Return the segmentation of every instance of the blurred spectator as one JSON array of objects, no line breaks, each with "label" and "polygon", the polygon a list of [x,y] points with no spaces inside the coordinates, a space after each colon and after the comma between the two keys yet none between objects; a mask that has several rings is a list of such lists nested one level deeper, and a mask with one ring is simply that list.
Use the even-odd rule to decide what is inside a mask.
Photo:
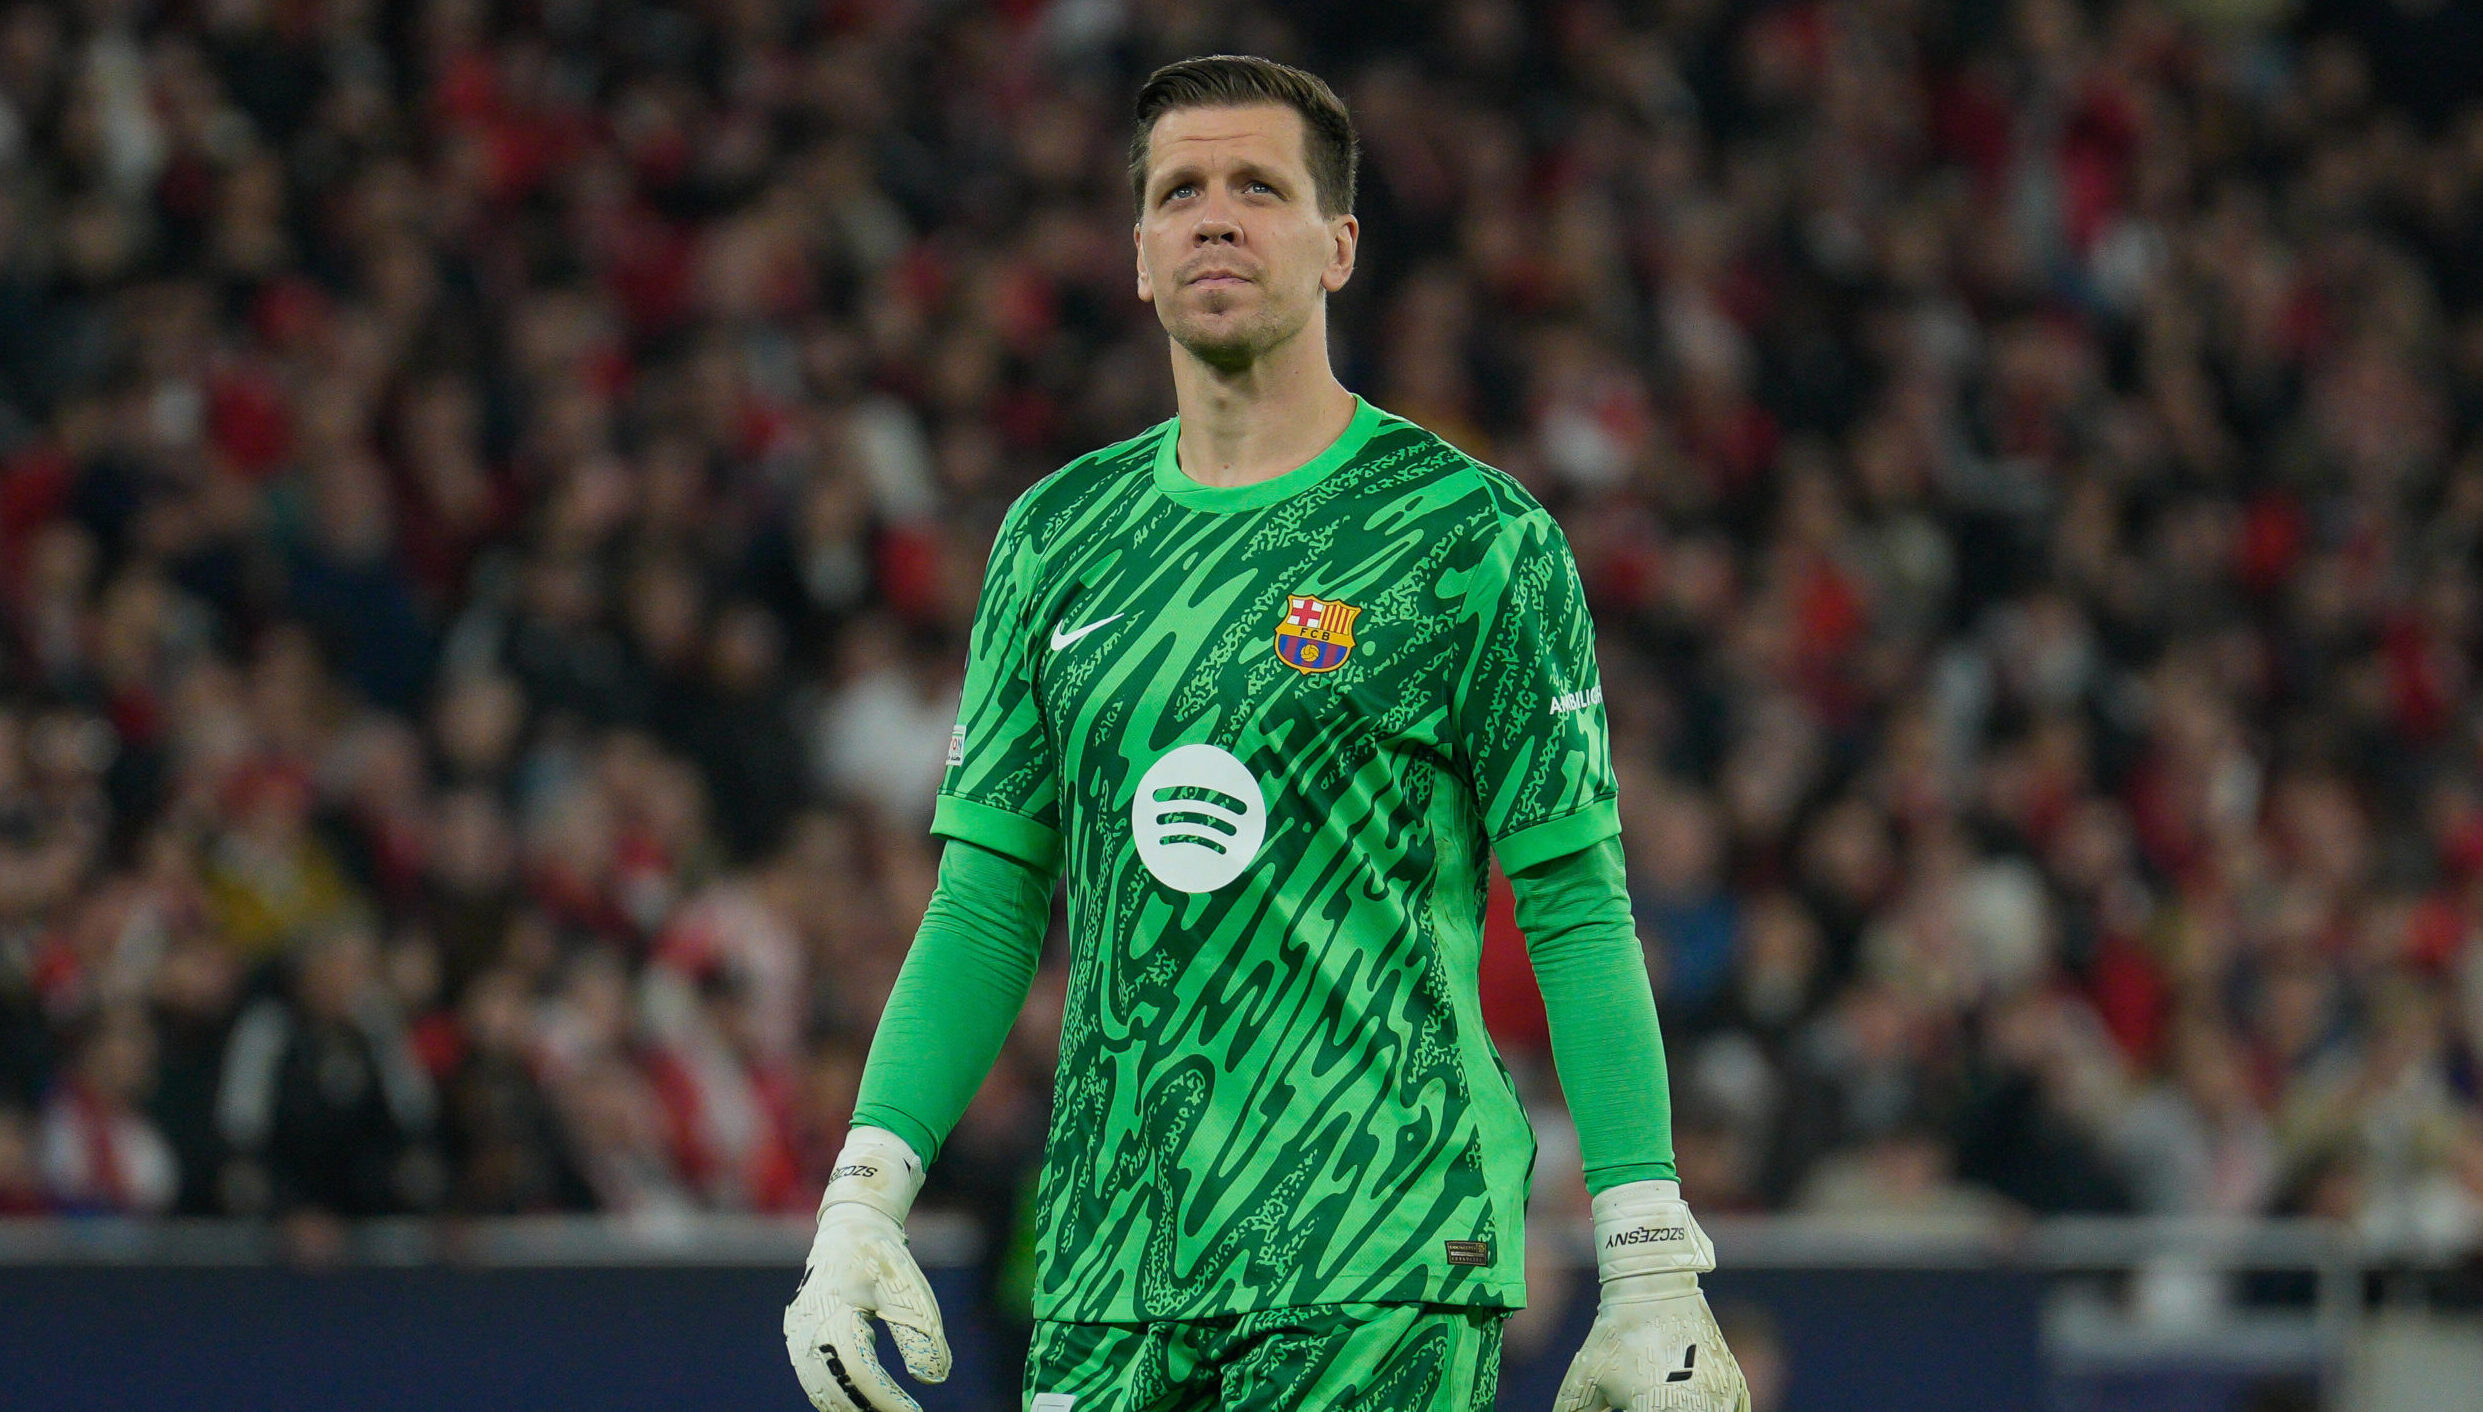
[{"label": "blurred spectator", "polygon": [[633,994],[625,966],[611,950],[591,946],[570,957],[556,993],[538,1016],[539,1067],[568,1129],[578,1165],[601,1210],[643,1215],[692,1210],[696,1199],[680,1174],[678,1154],[661,1099],[634,1058]]},{"label": "blurred spectator", "polygon": [[861,621],[846,639],[841,682],[827,700],[818,723],[818,752],[823,779],[835,793],[872,809],[889,822],[914,827],[928,827],[931,800],[945,767],[949,725],[955,720],[960,691],[954,682],[932,677],[898,639],[893,623],[876,619]]},{"label": "blurred spectator", "polygon": [[241,976],[240,966],[230,952],[196,930],[170,944],[156,970],[152,995],[157,1057],[151,1113],[173,1150],[181,1180],[177,1209],[186,1215],[213,1215],[221,1209],[217,1186],[225,1155],[216,1123],[216,1103]]},{"label": "blurred spectator", "polygon": [[1790,1056],[1785,1122],[1769,1185],[1780,1201],[1790,1196],[1817,1162],[1835,1151],[1884,1139],[1908,1123],[1934,1123],[1957,1109],[1960,1076],[1935,1019],[1910,1010],[1904,999],[1887,985],[1866,985],[1850,990],[1801,1033]]},{"label": "blurred spectator", "polygon": [[65,1071],[39,1121],[38,1156],[43,1186],[59,1209],[75,1212],[159,1214],[172,1208],[181,1181],[173,1150],[142,1108],[153,1077],[154,1039],[144,1011],[116,1005],[87,1018],[73,1039]]},{"label": "blurred spectator", "polygon": [[690,975],[664,968],[650,968],[645,977],[649,1075],[669,1123],[678,1169],[710,1204],[729,1209],[806,1210],[793,1127],[794,1076],[786,1056],[769,1050],[763,1026],[764,1002],[753,978],[744,972],[717,964]]},{"label": "blurred spectator", "polygon": [[447,1138],[445,1157],[450,1166],[449,1205],[458,1211],[477,1214],[516,1214],[591,1209],[592,1198],[566,1150],[566,1138],[532,1070],[525,982],[515,971],[493,970],[474,978],[464,991],[461,1031],[466,1052],[444,1086],[441,1104]]},{"label": "blurred spectator", "polygon": [[471,980],[502,960],[507,934],[520,901],[514,831],[504,808],[489,791],[462,787],[441,797],[422,885],[421,913],[428,918],[441,949],[442,990],[452,1000],[462,996]]},{"label": "blurred spectator", "polygon": [[262,962],[317,928],[335,925],[352,914],[359,896],[326,842],[311,828],[314,798],[309,780],[297,769],[270,760],[244,767],[224,789],[220,812],[229,820],[206,864],[205,879],[217,933],[246,960]]},{"label": "blurred spectator", "polygon": [[2360,1189],[2355,1217],[2367,1237],[2382,1245],[2430,1255],[2470,1249],[2483,1233],[2483,1191],[2474,1184],[2483,1173],[2483,1125],[2455,1070],[2442,993],[2435,988],[2401,976],[2387,978],[2373,997],[2371,1025],[2360,1044],[2334,1052],[2301,1078],[2279,1116],[2279,1135],[2298,1172],[2324,1159],[2341,1159],[2351,1167]]},{"label": "blurred spectator", "polygon": [[2131,1205],[2126,1183],[2105,1152],[2106,1122],[2121,1093],[2121,1062],[2087,1007],[2054,994],[2025,994],[2002,1005],[1990,1016],[1988,1044],[1970,1067],[1956,1160],[1959,1174],[2039,1214],[2120,1211]]},{"label": "blurred spectator", "polygon": [[1669,1010],[1692,1014],[1715,1001],[1727,984],[1741,921],[1735,899],[1723,889],[1720,875],[1723,846],[1719,822],[1708,802],[1700,794],[1641,779],[1638,790],[1628,793],[1630,816],[1623,827],[1641,841],[1633,855],[1642,865],[1633,888],[1634,909],[1646,940],[1663,948],[1654,972],[1663,979],[1663,997]]},{"label": "blurred spectator", "polygon": [[433,1208],[443,1196],[439,1156],[431,1146],[437,1101],[431,1081],[411,1050],[381,977],[378,945],[365,927],[348,923],[318,933],[290,966],[288,995],[258,999],[244,1010],[232,1033],[217,1099],[218,1126],[231,1155],[220,1178],[226,1208],[244,1215],[310,1209],[336,1216],[378,1215]]},{"label": "blurred spectator", "polygon": [[2246,1215],[2268,1210],[2280,1174],[2273,1131],[2260,1105],[2242,1053],[2221,1022],[2203,1015],[2178,1028],[2172,1042],[2169,1072],[2113,1119],[2112,1144],[2139,1210],[2153,1214],[2199,1216]]},{"label": "blurred spectator", "polygon": [[710,647],[706,682],[686,731],[690,755],[697,761],[715,797],[732,800],[735,806],[721,817],[723,839],[735,859],[752,860],[773,849],[804,798],[805,771],[792,698],[782,678],[784,647],[782,629],[766,609],[747,603],[728,606],[719,614]]}]

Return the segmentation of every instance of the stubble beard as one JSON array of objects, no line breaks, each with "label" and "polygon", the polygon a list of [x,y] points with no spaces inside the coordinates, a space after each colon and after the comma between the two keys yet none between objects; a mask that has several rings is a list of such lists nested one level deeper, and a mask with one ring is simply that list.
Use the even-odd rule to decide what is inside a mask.
[{"label": "stubble beard", "polygon": [[1186,316],[1169,322],[1167,330],[1172,339],[1199,361],[1221,372],[1237,372],[1247,368],[1302,332],[1309,322],[1309,310],[1264,305],[1228,321],[1209,316]]}]

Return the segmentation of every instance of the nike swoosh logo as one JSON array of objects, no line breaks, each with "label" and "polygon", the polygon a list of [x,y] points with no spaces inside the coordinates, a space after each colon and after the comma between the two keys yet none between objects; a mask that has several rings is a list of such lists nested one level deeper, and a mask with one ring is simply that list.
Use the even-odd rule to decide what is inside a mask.
[{"label": "nike swoosh logo", "polygon": [[1058,651],[1072,644],[1081,638],[1115,621],[1126,614],[1117,613],[1065,633],[1056,627],[1050,633],[1051,650]]}]

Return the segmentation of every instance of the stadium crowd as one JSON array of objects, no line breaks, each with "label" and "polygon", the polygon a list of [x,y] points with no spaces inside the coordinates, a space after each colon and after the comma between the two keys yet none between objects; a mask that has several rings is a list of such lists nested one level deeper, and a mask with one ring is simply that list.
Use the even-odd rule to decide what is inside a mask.
[{"label": "stadium crowd", "polygon": [[[1521,477],[1563,520],[1591,590],[1640,922],[1667,1029],[1683,1182],[1702,1211],[1895,1212],[1936,1225],[2051,1212],[2320,1213],[2438,1252],[2483,1238],[2483,719],[2475,688],[2483,479],[2483,19],[2460,5],[2193,0],[1700,0],[1252,5],[1144,0],[76,0],[0,11],[0,1212],[229,1214],[310,1222],[384,1213],[809,1209],[937,860],[926,833],[985,554],[1001,510],[1039,475],[1170,413],[1161,329],[1132,293],[1125,106],[1154,63],[1214,49],[1262,52],[1322,71],[1353,104],[1366,148],[1361,269],[1334,307],[1346,383]],[[1015,1039],[933,1175],[933,1200],[1013,1211],[1040,1153],[1067,948],[1058,935]],[[1486,963],[1490,1018],[1546,1139],[1539,1200],[1583,1211],[1544,1028],[1502,891]]]}]

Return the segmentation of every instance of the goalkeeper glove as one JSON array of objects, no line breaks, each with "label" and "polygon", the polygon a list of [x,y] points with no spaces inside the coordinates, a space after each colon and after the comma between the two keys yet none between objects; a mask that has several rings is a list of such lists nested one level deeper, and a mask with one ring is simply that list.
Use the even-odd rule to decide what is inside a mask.
[{"label": "goalkeeper glove", "polygon": [[879,1128],[855,1127],[837,1160],[821,1202],[816,1235],[804,1273],[782,1321],[789,1354],[803,1389],[819,1412],[920,1412],[919,1406],[880,1366],[868,1317],[885,1321],[909,1371],[923,1382],[943,1382],[950,1371],[950,1354],[935,1297],[907,1245],[902,1223],[925,1177],[922,1162],[904,1139]]},{"label": "goalkeeper glove", "polygon": [[1592,1205],[1601,1289],[1599,1312],[1556,1397],[1554,1412],[1750,1412],[1749,1390],[1698,1287],[1697,1274],[1714,1268],[1713,1248],[1679,1197],[1678,1182],[1651,1180],[1620,1185],[1595,1198]]}]

